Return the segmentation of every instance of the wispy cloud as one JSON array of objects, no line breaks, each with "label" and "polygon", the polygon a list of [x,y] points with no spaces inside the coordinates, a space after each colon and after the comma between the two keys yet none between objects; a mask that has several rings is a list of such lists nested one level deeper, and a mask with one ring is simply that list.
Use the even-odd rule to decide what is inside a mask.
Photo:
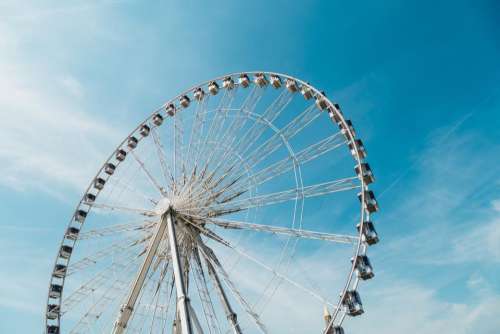
[{"label": "wispy cloud", "polygon": [[106,124],[106,120],[85,112],[80,105],[80,100],[84,95],[84,88],[78,80],[70,74],[61,75],[57,78],[50,75],[28,71],[22,64],[8,63],[0,59],[0,70],[3,74],[0,80],[0,159],[2,163],[0,170],[0,184],[19,191],[34,188],[45,191],[54,195],[65,189],[81,189],[89,180],[107,153],[104,149],[111,149],[111,143],[116,143],[120,134],[112,124]]},{"label": "wispy cloud", "polygon": [[448,302],[438,297],[438,290],[433,287],[429,287],[403,280],[396,279],[390,276],[380,275],[374,283],[374,287],[365,295],[365,307],[371,306],[361,318],[347,322],[346,327],[353,333],[384,333],[389,334],[412,333],[424,334],[447,333],[465,334],[480,333],[491,334],[496,333],[500,322],[496,312],[500,306],[500,297],[489,290],[489,294],[470,303]]}]

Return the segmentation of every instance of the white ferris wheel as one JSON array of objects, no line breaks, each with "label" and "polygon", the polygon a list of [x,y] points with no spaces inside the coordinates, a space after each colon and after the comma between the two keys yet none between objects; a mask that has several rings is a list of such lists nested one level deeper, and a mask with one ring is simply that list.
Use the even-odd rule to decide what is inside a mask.
[{"label": "white ferris wheel", "polygon": [[363,314],[363,307],[358,291],[359,282],[375,276],[367,254],[367,247],[379,241],[370,216],[379,209],[373,193],[367,186],[374,181],[362,141],[357,138],[351,121],[346,119],[338,106],[310,84],[288,75],[266,72],[230,73],[196,86],[168,101],[137,126],[118,146],[101,167],[86,190],[65,230],[50,279],[46,313],[46,333],[171,333],[175,334],[208,333],[305,333],[342,334],[345,317]]}]

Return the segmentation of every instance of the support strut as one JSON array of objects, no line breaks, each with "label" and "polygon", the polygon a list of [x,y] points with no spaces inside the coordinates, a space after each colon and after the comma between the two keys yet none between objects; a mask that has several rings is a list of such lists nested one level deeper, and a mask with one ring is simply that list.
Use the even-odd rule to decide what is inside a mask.
[{"label": "support strut", "polygon": [[[237,314],[233,310],[229,302],[229,300],[223,288],[220,280],[215,269],[210,261],[206,258],[206,263],[208,270],[209,275],[211,276],[215,284],[214,284],[225,311],[227,319],[231,324],[234,334],[242,334],[242,332],[237,319]],[[198,237],[197,242],[202,251],[202,254],[206,257],[209,257],[212,252],[203,242],[199,236]]]},{"label": "support strut", "polygon": [[177,298],[177,308],[180,320],[180,328],[182,334],[193,334],[191,324],[189,313],[189,300],[186,293],[178,248],[177,239],[175,232],[174,218],[170,207],[162,216],[161,220],[150,243],[143,263],[135,280],[126,302],[122,307],[118,318],[113,329],[113,334],[123,334],[131,316],[149,270],[157,250],[166,232],[167,232],[173,267]]},{"label": "support strut", "polygon": [[177,297],[177,309],[179,313],[181,332],[183,334],[192,334],[192,328],[189,313],[189,300],[186,294],[183,275],[178,249],[177,239],[175,231],[174,220],[171,210],[168,210],[165,214],[167,223],[168,233],[168,238],[172,260]]},{"label": "support strut", "polygon": [[135,304],[142,288],[154,257],[167,228],[167,219],[163,216],[148,247],[147,253],[143,263],[135,280],[126,302],[122,307],[118,318],[114,325],[113,334],[122,334],[127,326],[129,320],[133,312]]}]

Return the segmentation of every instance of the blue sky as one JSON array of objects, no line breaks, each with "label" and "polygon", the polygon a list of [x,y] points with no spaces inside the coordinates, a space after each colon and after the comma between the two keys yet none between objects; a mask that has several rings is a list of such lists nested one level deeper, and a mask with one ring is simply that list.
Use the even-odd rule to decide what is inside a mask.
[{"label": "blue sky", "polygon": [[352,333],[441,333],[495,333],[500,325],[497,311],[500,306],[500,188],[498,161],[500,154],[500,4],[495,1],[423,1],[413,4],[396,1],[370,2],[311,1],[304,3],[254,1],[245,3],[159,2],[146,4],[138,1],[58,2],[28,2],[2,1],[0,5],[0,252],[0,332],[32,333],[41,331],[47,284],[54,255],[66,224],[87,182],[123,136],[157,106],[181,90],[212,77],[231,72],[262,69],[295,75],[326,91],[349,115],[367,146],[369,160],[378,180],[374,186],[382,209],[376,220],[383,241],[373,249],[372,260],[378,277],[366,286],[363,297],[367,313],[349,326]]}]

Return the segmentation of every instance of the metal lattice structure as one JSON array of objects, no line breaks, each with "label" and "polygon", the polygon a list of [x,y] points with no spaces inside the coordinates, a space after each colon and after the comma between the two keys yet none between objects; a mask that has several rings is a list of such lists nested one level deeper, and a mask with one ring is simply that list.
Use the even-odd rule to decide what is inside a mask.
[{"label": "metal lattice structure", "polygon": [[[379,242],[370,215],[379,210],[373,192],[367,188],[374,180],[362,141],[356,137],[351,121],[345,119],[340,107],[311,85],[291,76],[266,72],[247,72],[226,75],[195,86],[162,105],[128,135],[104,163],[86,190],[64,234],[51,276],[47,301],[46,332],[50,334],[62,332],[73,333],[239,333],[288,331],[278,318],[281,310],[289,315],[304,304],[317,315],[307,331],[328,334],[340,334],[345,317],[363,314],[363,309],[358,291],[359,281],[373,278],[373,269],[366,254],[368,246]],[[312,261],[317,251],[327,255],[313,270]],[[286,319],[286,326],[301,321],[300,315]],[[330,274],[325,270],[334,265],[339,267]],[[295,305],[286,298],[301,302]]]}]

